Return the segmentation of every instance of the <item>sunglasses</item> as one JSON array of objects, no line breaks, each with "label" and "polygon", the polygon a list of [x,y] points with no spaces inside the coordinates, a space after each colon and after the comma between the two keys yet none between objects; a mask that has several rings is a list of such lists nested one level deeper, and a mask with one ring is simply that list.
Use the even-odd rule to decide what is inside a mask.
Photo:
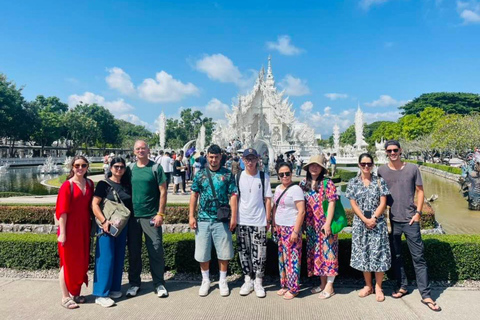
[{"label": "sunglasses", "polygon": [[291,176],[291,172],[285,172],[283,173],[278,173],[278,175],[280,178],[287,177]]},{"label": "sunglasses", "polygon": [[88,164],[74,164],[73,167],[77,169],[82,168],[87,168],[88,166]]},{"label": "sunglasses", "polygon": [[117,170],[121,170],[125,169],[125,166],[121,165],[114,165],[113,168],[115,168]]},{"label": "sunglasses", "polygon": [[372,163],[368,163],[362,162],[358,164],[362,167],[373,167],[374,164]]},{"label": "sunglasses", "polygon": [[398,153],[399,151],[398,147],[397,149],[388,149],[387,148],[386,153],[390,154],[391,153]]}]

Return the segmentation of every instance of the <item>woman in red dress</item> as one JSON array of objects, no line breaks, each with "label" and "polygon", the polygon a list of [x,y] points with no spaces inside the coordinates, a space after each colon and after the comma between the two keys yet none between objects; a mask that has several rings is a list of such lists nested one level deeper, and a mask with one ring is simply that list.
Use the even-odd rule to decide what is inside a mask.
[{"label": "woman in red dress", "polygon": [[62,185],[58,194],[56,206],[56,217],[59,223],[59,227],[57,232],[58,240],[58,248],[60,260],[60,271],[59,275],[60,285],[62,292],[62,306],[68,309],[73,309],[78,308],[78,303],[85,303],[85,297],[80,295],[81,286],[84,282],[88,286],[88,280],[87,273],[89,264],[91,219],[90,217],[91,205],[93,194],[93,182],[86,178],[88,167],[88,160],[82,156],[75,156],[72,161],[71,171],[66,180]]}]

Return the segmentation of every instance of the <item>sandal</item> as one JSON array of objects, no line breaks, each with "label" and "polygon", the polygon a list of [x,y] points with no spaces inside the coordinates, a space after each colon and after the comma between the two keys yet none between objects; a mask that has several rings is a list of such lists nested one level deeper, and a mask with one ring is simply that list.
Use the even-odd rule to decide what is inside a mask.
[{"label": "sandal", "polygon": [[381,302],[385,301],[385,296],[383,292],[383,290],[379,289],[381,290],[375,290],[376,300],[377,302]]},{"label": "sandal", "polygon": [[330,298],[335,295],[335,292],[330,293],[325,291],[322,291],[319,295],[319,299],[325,300]]},{"label": "sandal", "polygon": [[[435,312],[440,312],[442,310],[440,306],[438,306],[436,302],[430,301],[426,302],[428,301],[421,300],[421,302],[425,305],[431,310]],[[436,309],[434,309],[434,307],[439,307]]]},{"label": "sandal", "polygon": [[79,308],[78,304],[73,300],[69,297],[70,298],[66,298],[62,299],[61,305],[65,308],[68,309],[74,309]]},{"label": "sandal", "polygon": [[73,296],[73,301],[78,304],[82,304],[86,303],[86,297],[81,295],[77,296]]},{"label": "sandal", "polygon": [[322,286],[316,286],[318,287],[314,287],[309,291],[313,294],[316,294],[321,292],[324,290],[320,287]]},{"label": "sandal", "polygon": [[368,296],[372,294],[373,294],[373,289],[367,286],[366,286],[360,290],[358,294],[359,297],[363,298]]},{"label": "sandal", "polygon": [[294,294],[289,291],[288,291],[283,295],[283,299],[286,300],[291,300],[297,296],[298,294],[299,293]]},{"label": "sandal", "polygon": [[277,291],[277,295],[280,296],[284,296],[288,291],[289,290],[285,288],[281,288],[281,289]]},{"label": "sandal", "polygon": [[408,291],[405,289],[400,289],[398,290],[392,294],[392,297],[396,299],[402,298],[404,296],[408,294]]}]

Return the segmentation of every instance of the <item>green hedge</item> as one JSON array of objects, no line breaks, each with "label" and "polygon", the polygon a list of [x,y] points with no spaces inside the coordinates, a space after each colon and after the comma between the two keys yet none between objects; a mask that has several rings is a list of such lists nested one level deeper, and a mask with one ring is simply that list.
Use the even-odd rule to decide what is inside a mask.
[{"label": "green hedge", "polygon": [[[425,254],[429,270],[429,278],[433,280],[480,280],[480,235],[439,235],[435,236],[424,236]],[[33,270],[58,268],[58,258],[56,238],[54,235],[12,234],[0,234],[0,267]],[[167,270],[175,270],[179,272],[191,272],[198,273],[199,265],[194,259],[194,234],[169,234],[164,236],[165,261]],[[361,273],[349,267],[351,247],[351,235],[341,234],[339,238],[339,252],[340,277],[361,278]],[[278,275],[277,254],[277,248],[275,243],[268,241],[267,258],[267,267],[266,271],[268,275]],[[403,246],[407,275],[413,280],[414,272],[405,240]],[[229,267],[231,273],[242,274],[237,253]],[[149,270],[148,259],[145,246],[143,246],[142,256],[144,272]],[[302,262],[302,274],[306,275],[305,263],[306,255],[303,251]],[[211,267],[213,273],[217,267],[216,259],[213,257]],[[128,259],[126,259],[125,269],[128,270]]]},{"label": "green hedge", "polygon": [[[54,222],[55,207],[51,206],[0,206],[0,223],[31,224],[53,224]],[[165,223],[169,224],[188,223],[189,209],[187,205],[181,204],[168,204],[166,210],[166,214]],[[433,211],[426,205],[422,214],[421,227],[424,229],[433,228],[435,225],[435,216]],[[352,209],[346,209],[347,220],[350,227],[352,224],[354,214]]]},{"label": "green hedge", "polygon": [[334,178],[334,179],[338,178],[342,181],[344,182],[348,182],[348,181],[353,178],[358,174],[355,172],[336,168],[336,174]]},{"label": "green hedge", "polygon": [[16,197],[21,196],[31,196],[32,194],[20,192],[0,192],[0,198]]},{"label": "green hedge", "polygon": [[454,174],[458,174],[460,175],[463,173],[462,172],[461,168],[449,166],[448,165],[436,164],[429,163],[420,161],[410,160],[404,160],[407,162],[413,163],[419,165],[429,167],[443,171]]}]

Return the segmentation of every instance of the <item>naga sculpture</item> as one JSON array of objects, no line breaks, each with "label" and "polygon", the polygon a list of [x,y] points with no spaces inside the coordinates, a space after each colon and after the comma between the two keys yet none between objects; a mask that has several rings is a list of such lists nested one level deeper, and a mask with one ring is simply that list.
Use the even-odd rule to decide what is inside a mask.
[{"label": "naga sculpture", "polygon": [[462,177],[460,180],[461,185],[464,196],[467,198],[469,209],[472,210],[480,211],[480,152],[477,152],[467,155],[466,160],[462,168]]}]

